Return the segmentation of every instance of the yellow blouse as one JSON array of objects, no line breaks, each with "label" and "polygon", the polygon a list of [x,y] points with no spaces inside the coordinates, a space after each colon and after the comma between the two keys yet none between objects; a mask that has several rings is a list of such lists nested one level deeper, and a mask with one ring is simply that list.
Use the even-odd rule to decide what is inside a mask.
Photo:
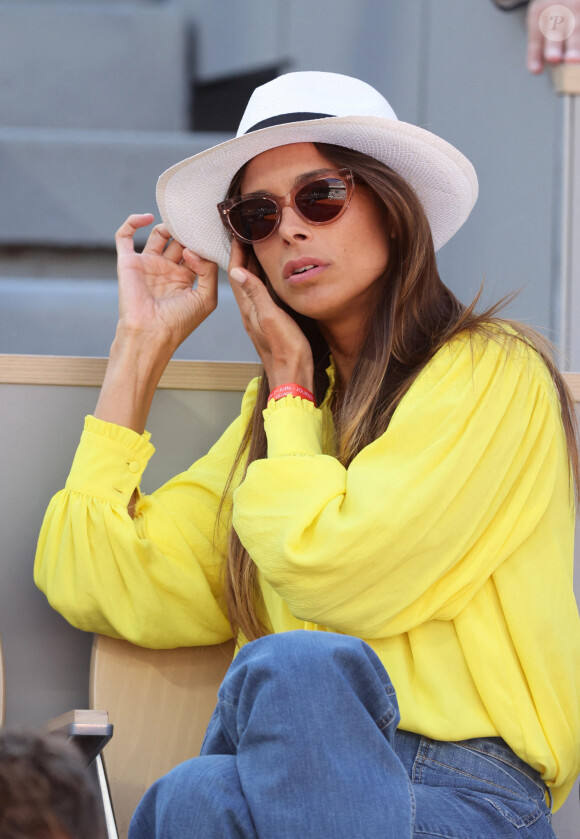
[{"label": "yellow blouse", "polygon": [[567,452],[558,399],[542,359],[522,343],[499,335],[496,339],[462,336],[445,345],[423,370],[400,403],[386,432],[358,454],[346,470],[334,456],[330,391],[321,407],[291,396],[271,404],[264,413],[269,456],[250,465],[246,477],[227,498],[220,527],[214,527],[222,491],[256,397],[257,381],[250,383],[239,415],[207,455],[151,495],[139,496],[134,521],[126,507],[154,450],[148,436],[89,417],[65,488],[51,500],[40,535],[34,578],[53,606],[75,626],[156,648],[219,643],[231,637],[221,585],[229,513],[241,540],[258,567],[269,623],[274,632],[299,628],[334,631],[363,637],[380,656],[398,692],[402,728],[444,741],[499,735],[551,785],[556,807],[562,803],[580,769],[580,621],[572,587],[574,509]]}]

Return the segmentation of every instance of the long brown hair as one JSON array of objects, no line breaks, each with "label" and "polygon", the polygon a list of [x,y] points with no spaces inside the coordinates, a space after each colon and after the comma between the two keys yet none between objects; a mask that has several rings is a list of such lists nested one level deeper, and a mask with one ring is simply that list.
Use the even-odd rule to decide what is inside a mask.
[{"label": "long brown hair", "polygon": [[[497,326],[503,327],[506,333],[534,348],[546,363],[559,395],[572,473],[577,496],[580,483],[575,413],[572,398],[552,358],[552,344],[528,326],[497,317],[498,313],[515,295],[510,295],[480,313],[474,312],[482,290],[469,306],[463,305],[445,285],[439,276],[429,223],[415,192],[404,179],[384,164],[359,152],[338,146],[316,143],[317,150],[336,168],[350,167],[356,183],[368,186],[385,221],[385,236],[389,237],[389,262],[381,288],[381,297],[371,314],[353,371],[334,413],[338,459],[346,467],[361,450],[384,433],[398,404],[424,366],[444,344],[461,332],[480,333],[497,339]],[[239,630],[249,641],[268,633],[257,580],[257,568],[229,522],[229,557],[225,570],[225,593],[230,623],[235,635]],[[245,458],[245,469],[255,460],[266,457],[267,445],[262,414],[271,388],[263,371],[253,415],[246,429],[223,495],[220,514],[234,477]],[[314,384],[317,403],[321,402],[328,386],[329,350],[315,322],[294,312],[276,297],[266,277],[261,275],[277,303],[294,317],[306,335],[312,347],[315,370]],[[239,194],[243,168],[232,180],[227,197]]]}]

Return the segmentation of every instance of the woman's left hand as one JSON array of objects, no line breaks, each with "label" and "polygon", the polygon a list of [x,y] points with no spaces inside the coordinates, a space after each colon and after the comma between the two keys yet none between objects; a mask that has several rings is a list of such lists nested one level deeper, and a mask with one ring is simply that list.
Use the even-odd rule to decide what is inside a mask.
[{"label": "woman's left hand", "polygon": [[296,383],[313,392],[313,359],[309,342],[296,322],[274,302],[264,284],[248,267],[248,253],[237,241],[233,239],[228,274],[232,289],[240,310],[243,324],[257,351],[265,368],[271,390],[286,383]]}]

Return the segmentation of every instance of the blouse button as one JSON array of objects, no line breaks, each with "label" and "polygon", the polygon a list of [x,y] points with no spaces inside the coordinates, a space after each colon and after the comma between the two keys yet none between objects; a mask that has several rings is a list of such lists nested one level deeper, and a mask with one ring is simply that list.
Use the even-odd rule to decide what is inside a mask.
[{"label": "blouse button", "polygon": [[140,465],[138,462],[134,461],[128,464],[128,468],[131,473],[136,473],[140,471]]}]

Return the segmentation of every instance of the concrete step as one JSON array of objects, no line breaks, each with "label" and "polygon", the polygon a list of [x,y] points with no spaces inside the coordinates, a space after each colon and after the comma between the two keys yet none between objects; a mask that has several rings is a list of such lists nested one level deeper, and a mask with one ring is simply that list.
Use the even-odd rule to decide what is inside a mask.
[{"label": "concrete step", "polygon": [[185,9],[172,3],[98,2],[23,2],[0,2],[0,121],[1,125],[76,128],[110,128],[144,130],[184,130],[189,126],[190,86],[188,75],[189,33]]},{"label": "concrete step", "polygon": [[[78,131],[58,129],[8,128],[0,128],[0,245],[37,245],[93,247],[112,247],[115,231],[131,212],[156,212],[155,187],[158,176],[172,164],[227,139],[230,135],[209,133],[163,132]],[[136,239],[143,241],[144,234]]]},{"label": "concrete step", "polygon": [[[0,353],[99,356],[108,356],[118,317],[117,284],[115,280],[3,277],[0,281]],[[257,355],[242,325],[238,308],[226,278],[220,276],[218,309],[176,351],[175,358],[203,360],[256,361]]]}]

